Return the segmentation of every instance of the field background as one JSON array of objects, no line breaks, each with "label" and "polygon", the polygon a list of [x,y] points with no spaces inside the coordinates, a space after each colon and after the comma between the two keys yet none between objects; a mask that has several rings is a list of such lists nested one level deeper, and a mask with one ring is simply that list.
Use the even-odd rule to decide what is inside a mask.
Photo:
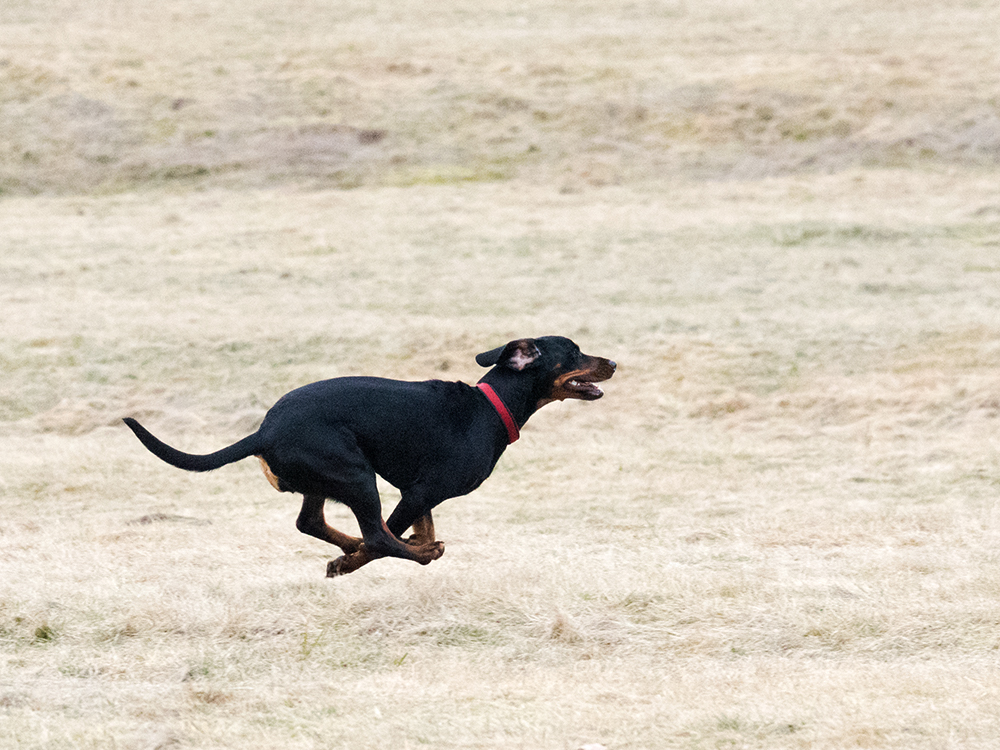
[{"label": "field background", "polygon": [[[194,0],[4,0],[0,19],[0,746],[18,748],[553,748],[997,748],[1000,726],[1000,5],[990,2],[759,2],[612,0],[597,2]],[[212,451],[250,432],[281,393],[315,379],[350,374],[477,380],[474,355],[516,336],[560,333],[621,364],[601,403],[556,403],[536,415],[482,489],[435,512],[446,555],[428,567],[383,560],[340,580],[322,578],[333,550],[295,531],[296,498],[273,492],[251,461],[192,476],[155,461],[119,422],[130,414],[187,451]],[[333,525],[351,530],[349,514],[331,506]]]}]

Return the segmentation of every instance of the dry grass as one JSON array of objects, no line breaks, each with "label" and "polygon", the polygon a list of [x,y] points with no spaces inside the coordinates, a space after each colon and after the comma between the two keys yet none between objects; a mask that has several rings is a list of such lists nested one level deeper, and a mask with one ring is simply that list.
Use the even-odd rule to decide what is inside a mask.
[{"label": "dry grass", "polygon": [[664,173],[748,177],[850,167],[997,163],[1000,146],[1000,83],[986,72],[994,66],[1000,10],[983,2],[834,3],[630,2],[571,3],[505,2],[391,3],[257,0],[239,9],[187,1],[154,4],[125,0],[91,3],[9,0],[0,11],[4,46],[0,55],[0,189],[16,192],[124,189],[149,184],[272,185],[290,180],[318,186],[417,185],[525,177],[573,188],[660,178]]},{"label": "dry grass", "polygon": [[[1000,193],[996,179],[996,8],[970,3],[460,5],[370,4],[254,3],[237,8],[203,3],[124,3],[7,3],[0,11],[0,227],[0,746],[22,748],[558,748],[906,748],[995,747],[1000,733],[1000,559],[998,424],[1000,417]],[[561,333],[622,364],[602,403],[546,406],[476,494],[442,505],[436,519],[449,552],[427,568],[386,560],[337,581],[321,578],[331,551],[294,531],[295,499],[273,492],[248,462],[196,477],[154,461],[118,422],[129,413],[188,450],[212,450],[252,430],[268,406],[288,388],[322,377],[361,373],[410,378],[477,379],[473,355],[514,335]],[[330,509],[337,526],[353,525],[343,508]]]}]

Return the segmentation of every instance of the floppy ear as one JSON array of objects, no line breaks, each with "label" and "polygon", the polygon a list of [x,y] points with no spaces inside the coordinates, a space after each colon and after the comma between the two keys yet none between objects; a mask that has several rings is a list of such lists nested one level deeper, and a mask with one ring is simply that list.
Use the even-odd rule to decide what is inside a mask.
[{"label": "floppy ear", "polygon": [[532,339],[520,339],[509,343],[502,347],[476,355],[476,361],[480,366],[489,367],[496,365],[504,366],[517,371],[521,371],[530,365],[541,356],[541,352]]},{"label": "floppy ear", "polygon": [[505,347],[499,347],[493,350],[479,354],[475,357],[477,364],[483,367],[491,367],[497,363]]}]

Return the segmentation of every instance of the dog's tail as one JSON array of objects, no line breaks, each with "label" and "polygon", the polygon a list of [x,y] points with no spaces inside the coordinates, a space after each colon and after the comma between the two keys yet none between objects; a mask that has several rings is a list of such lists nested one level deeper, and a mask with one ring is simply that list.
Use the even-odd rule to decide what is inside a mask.
[{"label": "dog's tail", "polygon": [[260,453],[263,447],[259,433],[255,433],[226,448],[210,454],[198,455],[182,452],[162,442],[132,418],[124,418],[124,422],[128,426],[147,449],[162,460],[174,466],[188,471],[203,472],[219,468],[225,465]]}]

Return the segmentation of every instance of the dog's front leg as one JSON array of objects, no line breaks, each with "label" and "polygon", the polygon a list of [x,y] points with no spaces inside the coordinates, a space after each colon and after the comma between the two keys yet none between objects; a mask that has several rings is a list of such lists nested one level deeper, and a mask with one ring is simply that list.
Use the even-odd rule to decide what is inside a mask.
[{"label": "dog's front leg", "polygon": [[[390,531],[384,522],[381,527],[384,532],[383,544],[362,542],[358,550],[346,554],[328,563],[326,577],[335,577],[348,574],[376,559],[389,556],[412,560],[422,565],[426,565],[442,556],[444,552],[444,544],[434,540],[434,530],[433,523],[429,512],[414,523],[415,534],[404,543]],[[376,539],[381,536],[369,533],[365,538],[372,537]],[[393,540],[390,544],[384,546],[384,541]]]},{"label": "dog's front leg", "polygon": [[[357,552],[344,555],[328,563],[326,577],[335,577],[351,573],[375,559],[386,556],[373,554],[363,543],[361,547]],[[426,565],[444,555],[444,544],[440,542],[432,542],[426,544],[414,545],[408,544],[413,553],[402,559],[410,559],[422,565]]]},{"label": "dog's front leg", "polygon": [[425,515],[419,518],[413,523],[412,528],[414,533],[406,540],[408,545],[421,546],[436,541],[434,525],[430,510]]},{"label": "dog's front leg", "polygon": [[414,533],[404,541],[412,547],[424,547],[438,550],[434,559],[444,553],[444,544],[437,541],[431,510],[437,503],[429,502],[425,492],[410,489],[402,492],[402,498],[386,523],[389,531],[401,539],[408,528],[412,528]]}]

